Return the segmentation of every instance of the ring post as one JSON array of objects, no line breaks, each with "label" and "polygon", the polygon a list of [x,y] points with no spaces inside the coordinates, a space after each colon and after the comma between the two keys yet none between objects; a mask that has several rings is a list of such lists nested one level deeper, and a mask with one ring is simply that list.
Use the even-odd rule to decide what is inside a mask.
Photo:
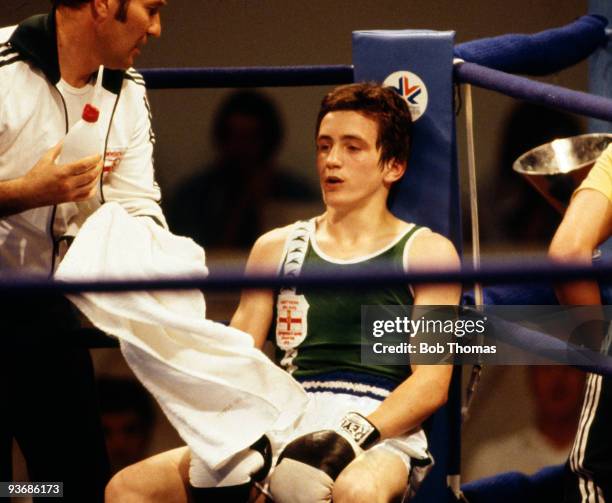
[{"label": "ring post", "polygon": [[[589,92],[596,95],[612,98],[612,41],[609,39],[607,45],[599,48],[589,57]],[[612,3],[608,0],[589,0],[589,13],[592,14],[602,15],[608,19],[612,19]],[[612,123],[605,121],[591,118],[589,121],[589,130],[592,132],[610,132],[612,129]]]},{"label": "ring post", "polygon": [[413,116],[414,128],[411,155],[407,172],[401,181],[397,195],[392,202],[392,209],[398,217],[428,226],[451,239],[459,250],[461,245],[460,208],[458,175],[456,155],[452,73],[453,47],[454,32],[437,32],[418,30],[396,31],[362,31],[353,33],[353,60],[355,81],[378,81],[394,87],[407,100]]},{"label": "ring post", "polygon": [[[398,31],[361,31],[353,33],[353,61],[355,82],[376,81],[394,87],[408,102],[414,121],[412,148],[407,173],[401,181],[391,205],[392,211],[400,218],[427,226],[451,239],[460,252],[461,246],[460,194],[456,151],[452,72],[454,32],[437,32],[425,30],[402,30]],[[459,472],[460,439],[458,429],[460,422],[460,401],[450,397],[447,405],[431,417],[428,434],[430,449],[437,462],[413,501],[451,501],[447,489],[447,475],[456,476]],[[454,372],[453,393],[460,393],[459,372]]]}]

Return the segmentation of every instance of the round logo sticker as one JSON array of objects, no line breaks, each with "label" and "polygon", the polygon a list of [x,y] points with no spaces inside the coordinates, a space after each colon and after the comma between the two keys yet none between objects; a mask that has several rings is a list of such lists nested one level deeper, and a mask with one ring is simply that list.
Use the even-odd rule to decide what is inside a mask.
[{"label": "round logo sticker", "polygon": [[428,103],[428,94],[426,86],[419,76],[409,71],[398,71],[389,75],[384,81],[383,85],[393,88],[397,93],[405,99],[409,107],[413,121],[418,120],[426,111]]}]

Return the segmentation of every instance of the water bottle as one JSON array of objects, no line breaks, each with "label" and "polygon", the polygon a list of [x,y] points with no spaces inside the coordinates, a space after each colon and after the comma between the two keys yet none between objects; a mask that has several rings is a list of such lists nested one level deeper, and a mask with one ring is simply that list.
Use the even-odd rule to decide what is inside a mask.
[{"label": "water bottle", "polygon": [[99,110],[97,106],[100,97],[102,85],[102,80],[104,67],[100,64],[97,75],[95,86],[91,103],[87,103],[83,109],[81,119],[74,124],[69,130],[64,139],[61,152],[57,159],[57,164],[67,164],[79,160],[83,158],[102,153],[102,144],[101,133],[98,126]]},{"label": "water bottle", "polygon": [[89,156],[100,154],[102,149],[101,138],[98,124],[99,110],[93,105],[88,103],[84,107],[81,119],[74,124],[70,129],[64,139],[61,152],[57,159],[57,164],[68,164]]},{"label": "water bottle", "polygon": [[[101,90],[103,66],[100,66],[91,102],[84,106],[81,117],[69,130],[63,141],[62,149],[55,163],[61,165],[71,163],[94,155],[103,153],[103,138],[98,124],[99,110],[96,105],[99,101]],[[99,194],[85,200],[74,202],[66,202],[57,206],[56,214],[63,227],[57,228],[57,235],[75,236],[79,229],[87,218],[100,206],[100,199]],[[65,250],[60,250],[60,258]]]}]

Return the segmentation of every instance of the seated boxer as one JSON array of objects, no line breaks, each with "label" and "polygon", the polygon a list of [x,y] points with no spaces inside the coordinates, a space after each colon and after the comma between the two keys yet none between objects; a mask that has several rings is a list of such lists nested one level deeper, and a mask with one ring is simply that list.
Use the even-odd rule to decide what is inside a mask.
[{"label": "seated boxer", "polygon": [[[387,366],[361,363],[361,305],[456,305],[460,300],[460,285],[430,284],[380,287],[352,292],[293,288],[289,286],[279,291],[245,290],[230,325],[250,333],[260,348],[270,333],[275,333],[279,363],[304,386],[311,399],[302,417],[290,432],[267,432],[275,460],[270,476],[257,487],[276,502],[396,502],[408,495],[418,470],[432,464],[421,423],[446,401],[452,368],[446,365]],[[326,211],[318,217],[271,231],[256,240],[247,264],[247,273],[271,273],[290,278],[302,273],[350,273],[383,266],[390,272],[456,268],[460,262],[450,240],[423,227],[397,219],[386,206],[390,190],[406,171],[411,135],[411,118],[406,102],[391,89],[372,84],[354,84],[337,88],[323,99],[316,126],[317,167]],[[196,459],[192,459],[190,468],[187,448],[171,451],[129,467],[116,475],[107,488],[107,501],[178,501],[187,501],[184,485],[189,474],[192,501],[240,501],[235,489],[248,486],[250,476],[264,465],[263,456],[255,450],[241,455],[216,478]]]}]

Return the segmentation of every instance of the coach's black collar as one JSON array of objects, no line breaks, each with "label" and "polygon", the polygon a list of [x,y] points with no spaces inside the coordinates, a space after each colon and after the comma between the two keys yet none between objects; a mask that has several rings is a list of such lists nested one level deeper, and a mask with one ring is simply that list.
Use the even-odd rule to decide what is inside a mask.
[{"label": "coach's black collar", "polygon": [[[28,60],[41,69],[49,81],[55,85],[60,79],[60,74],[57,48],[55,14],[55,8],[48,14],[42,14],[33,16],[20,23],[10,38],[9,43]],[[109,91],[119,95],[124,75],[123,70],[111,70],[105,68],[103,79],[103,87]]]}]

